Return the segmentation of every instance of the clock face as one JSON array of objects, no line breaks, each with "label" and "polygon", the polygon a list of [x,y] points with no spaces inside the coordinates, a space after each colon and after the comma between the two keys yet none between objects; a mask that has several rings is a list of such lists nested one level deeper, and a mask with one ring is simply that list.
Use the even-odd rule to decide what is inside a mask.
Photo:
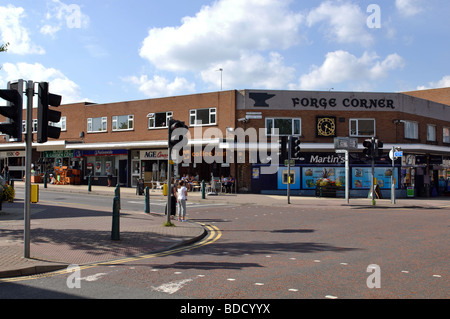
[{"label": "clock face", "polygon": [[317,125],[316,127],[318,136],[328,137],[335,136],[336,132],[336,119],[333,117],[318,117],[316,121]]}]

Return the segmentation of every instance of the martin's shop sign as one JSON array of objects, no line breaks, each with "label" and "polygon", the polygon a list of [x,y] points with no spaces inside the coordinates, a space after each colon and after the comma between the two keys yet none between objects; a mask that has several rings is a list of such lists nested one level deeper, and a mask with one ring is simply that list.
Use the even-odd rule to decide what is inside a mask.
[{"label": "martin's shop sign", "polygon": [[392,110],[398,110],[399,106],[399,99],[397,94],[393,93],[345,92],[331,92],[295,91],[282,91],[252,92],[248,92],[248,98],[245,104],[245,108],[259,108],[282,109],[305,109],[314,110],[314,109],[343,111],[347,110],[356,110],[360,111],[367,110],[375,111]]},{"label": "martin's shop sign", "polygon": [[345,164],[345,158],[344,154],[338,153],[313,153],[309,154],[302,154],[298,161],[300,164],[315,165],[313,164],[324,165],[341,165]]}]

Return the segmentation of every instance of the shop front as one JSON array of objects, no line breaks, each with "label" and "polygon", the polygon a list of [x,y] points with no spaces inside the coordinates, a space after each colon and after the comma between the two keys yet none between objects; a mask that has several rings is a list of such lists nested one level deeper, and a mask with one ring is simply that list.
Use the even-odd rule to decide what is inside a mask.
[{"label": "shop front", "polygon": [[136,187],[139,179],[143,179],[145,184],[151,184],[155,183],[156,186],[161,185],[167,181],[168,159],[168,149],[153,149],[149,150],[132,151],[132,186]]},{"label": "shop front", "polygon": [[[291,179],[290,192],[293,195],[318,196],[325,193],[340,197],[344,197],[345,184],[345,155],[336,153],[304,153],[301,158],[297,160],[291,165],[290,172],[290,181]],[[283,164],[279,166],[276,174],[261,174],[261,164],[253,164],[251,173],[252,185],[252,192],[266,194],[286,194],[289,178],[288,166]],[[349,165],[350,171],[349,181],[350,197],[367,197],[371,187],[372,171],[371,162],[362,157],[360,153],[354,153],[349,156],[350,161]],[[374,176],[384,198],[389,198],[391,186],[391,176],[394,176],[395,182],[396,192],[399,193],[399,185],[400,162],[396,162],[395,166],[393,169],[391,161],[385,157],[377,159],[374,170]]]},{"label": "shop front", "polygon": [[87,183],[89,176],[91,177],[91,182],[93,185],[112,186],[119,184],[122,186],[128,186],[128,150],[124,149],[113,149],[109,150],[84,150],[76,152],[74,156],[82,158],[85,163],[85,167],[83,169],[84,183]]},{"label": "shop front", "polygon": [[[4,172],[8,171],[9,178],[13,179],[22,180],[25,175],[25,151],[4,151],[0,153],[0,161],[1,167],[0,169]],[[2,173],[3,177],[4,173]]]}]

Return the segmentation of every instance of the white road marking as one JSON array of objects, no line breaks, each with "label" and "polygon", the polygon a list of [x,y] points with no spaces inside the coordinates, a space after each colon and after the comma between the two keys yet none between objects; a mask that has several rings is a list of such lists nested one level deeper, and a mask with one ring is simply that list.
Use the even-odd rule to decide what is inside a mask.
[{"label": "white road marking", "polygon": [[102,277],[103,276],[107,274],[105,273],[96,273],[98,274],[88,276],[86,277],[80,278],[80,280],[84,280],[90,282],[96,281]]},{"label": "white road marking", "polygon": [[170,294],[172,294],[176,292],[189,282],[193,281],[193,279],[183,279],[185,280],[176,281],[161,285],[157,287],[151,287],[153,290]]},{"label": "white road marking", "polygon": [[326,294],[325,298],[332,299],[337,299],[338,297],[337,296],[327,295]]}]

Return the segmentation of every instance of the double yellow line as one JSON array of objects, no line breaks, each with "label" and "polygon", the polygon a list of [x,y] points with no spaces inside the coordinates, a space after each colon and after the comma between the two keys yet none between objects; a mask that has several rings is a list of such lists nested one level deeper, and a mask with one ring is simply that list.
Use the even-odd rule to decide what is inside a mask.
[{"label": "double yellow line", "polygon": [[[194,249],[202,247],[213,243],[217,241],[222,235],[220,229],[215,226],[207,224],[200,224],[208,231],[208,235],[200,241],[186,246],[177,247],[172,249],[160,252],[132,257],[97,263],[82,265],[76,270],[80,270],[109,265],[120,264],[153,258],[176,254],[177,253]],[[0,279],[0,283],[5,282],[16,282],[36,279],[56,276],[64,274],[70,273],[70,271],[66,269],[57,271],[28,276]]]}]

